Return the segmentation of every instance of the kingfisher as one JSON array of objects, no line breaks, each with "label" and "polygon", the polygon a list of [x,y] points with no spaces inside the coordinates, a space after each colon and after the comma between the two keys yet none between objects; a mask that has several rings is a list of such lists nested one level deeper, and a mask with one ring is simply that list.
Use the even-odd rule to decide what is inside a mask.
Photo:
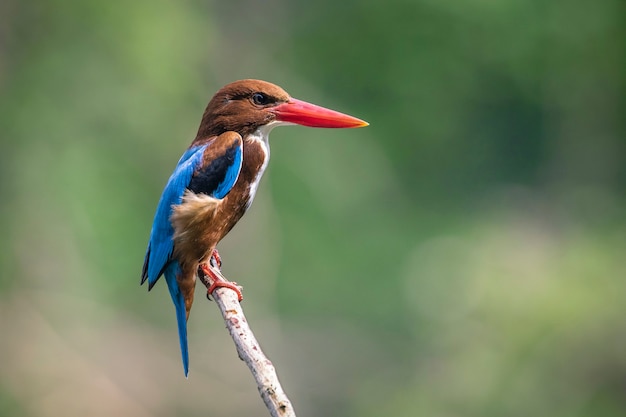
[{"label": "kingfisher", "polygon": [[187,323],[194,296],[195,283],[199,273],[213,277],[213,283],[208,289],[208,296],[218,287],[227,287],[237,292],[240,302],[243,298],[238,286],[212,273],[209,262],[221,267],[221,260],[216,246],[241,218],[250,206],[269,160],[270,152],[268,137],[271,130],[277,126],[292,125],[327,128],[354,128],[368,126],[367,122],[351,116],[293,98],[277,85],[259,80],[247,79],[230,83],[219,90],[208,103],[195,138],[178,162],[163,191],[157,207],[142,270],[141,283],[148,282],[149,291],[163,274],[175,308],[184,373],[188,377],[189,361],[187,337]]}]

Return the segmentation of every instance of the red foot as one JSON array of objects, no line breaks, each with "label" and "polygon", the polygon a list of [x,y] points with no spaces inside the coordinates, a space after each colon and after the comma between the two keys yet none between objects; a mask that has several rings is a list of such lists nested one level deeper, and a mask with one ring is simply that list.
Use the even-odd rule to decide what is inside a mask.
[{"label": "red foot", "polygon": [[216,268],[221,269],[222,263],[221,258],[217,249],[214,249],[211,257],[211,261],[214,261],[214,264],[218,267]]},{"label": "red foot", "polygon": [[208,295],[211,295],[216,288],[221,287],[229,288],[237,293],[238,299],[240,302],[243,300],[243,296],[240,287],[236,285],[236,283],[228,281],[213,272],[209,266],[203,263],[200,267],[204,274],[211,277],[213,282],[208,289]]}]

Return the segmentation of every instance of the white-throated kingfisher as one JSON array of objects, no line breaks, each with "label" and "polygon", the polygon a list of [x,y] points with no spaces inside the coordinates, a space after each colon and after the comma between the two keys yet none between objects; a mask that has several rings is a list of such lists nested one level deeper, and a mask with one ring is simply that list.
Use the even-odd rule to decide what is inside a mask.
[{"label": "white-throated kingfisher", "polygon": [[198,269],[214,278],[214,283],[208,290],[209,295],[218,286],[225,286],[236,290],[241,300],[240,290],[232,283],[218,279],[207,266],[213,256],[217,264],[221,263],[215,247],[246,212],[252,202],[262,175],[269,161],[268,135],[274,127],[293,124],[312,127],[335,128],[350,128],[367,126],[366,121],[292,98],[281,88],[268,82],[248,79],[234,82],[225,86],[214,95],[204,112],[196,138],[180,159],[161,196],[154,219],[143,267],[141,283],[148,281],[148,290],[153,287],[161,275],[164,275],[176,312],[184,372],[188,375],[187,319],[193,302],[195,285]]}]

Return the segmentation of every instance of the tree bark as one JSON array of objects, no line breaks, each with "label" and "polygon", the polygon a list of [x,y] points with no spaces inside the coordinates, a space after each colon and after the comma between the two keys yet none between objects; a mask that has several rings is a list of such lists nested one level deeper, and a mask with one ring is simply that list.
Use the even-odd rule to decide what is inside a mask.
[{"label": "tree bark", "polygon": [[[226,326],[232,338],[237,350],[239,358],[246,363],[256,381],[259,392],[272,417],[296,417],[295,412],[280,383],[273,364],[262,351],[248,323],[244,314],[236,292],[230,288],[218,287],[210,295],[220,310]],[[204,275],[199,267],[199,277],[208,289],[213,283],[213,278],[209,275]],[[211,264],[207,264],[214,273],[225,280],[218,267]]]}]

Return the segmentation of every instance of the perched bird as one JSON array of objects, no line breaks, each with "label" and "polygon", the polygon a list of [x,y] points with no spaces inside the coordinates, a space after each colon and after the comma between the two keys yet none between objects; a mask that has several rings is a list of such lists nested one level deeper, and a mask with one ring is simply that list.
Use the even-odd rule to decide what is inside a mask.
[{"label": "perched bird", "polygon": [[143,267],[141,283],[147,281],[149,291],[160,277],[164,275],[176,312],[184,372],[188,375],[187,321],[192,304],[198,268],[205,274],[213,276],[215,283],[208,289],[209,295],[217,286],[225,286],[236,290],[241,300],[240,290],[232,283],[218,279],[206,264],[212,259],[221,264],[216,246],[249,208],[269,159],[268,135],[274,127],[295,124],[312,127],[337,128],[351,128],[367,126],[366,121],[292,98],[282,88],[267,82],[249,79],[234,82],[225,86],[214,95],[204,112],[196,138],[180,159],[162,194],[156,210]]}]

